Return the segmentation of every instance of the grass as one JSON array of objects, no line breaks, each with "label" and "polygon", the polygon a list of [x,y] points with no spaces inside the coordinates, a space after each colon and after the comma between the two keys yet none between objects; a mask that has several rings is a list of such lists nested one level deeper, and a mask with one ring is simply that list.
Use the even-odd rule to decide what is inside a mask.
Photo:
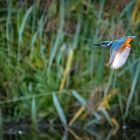
[{"label": "grass", "polygon": [[[60,4],[55,0],[45,7],[45,3],[39,1],[31,4],[24,1],[22,2],[13,1],[7,2],[0,2],[3,8],[0,8],[0,95],[0,126],[8,122],[20,122],[20,120],[27,120],[35,124],[36,124],[44,120],[50,124],[54,124],[60,119],[63,125],[71,124],[72,125],[80,124],[86,126],[90,126],[95,124],[99,124],[103,120],[112,126],[111,120],[115,118],[120,125],[123,122],[130,122],[134,120],[137,122],[140,115],[139,110],[140,105],[139,96],[140,89],[139,84],[140,80],[139,76],[140,70],[139,65],[140,59],[139,57],[140,51],[139,47],[134,47],[140,45],[139,38],[140,34],[138,28],[139,23],[137,19],[137,5],[135,5],[135,1],[130,1],[126,4],[117,3],[115,7],[112,1],[109,5],[106,0],[101,1],[91,0],[84,2],[80,0],[76,1],[66,1],[60,0]],[[109,49],[93,46],[92,43],[104,40],[109,40],[128,35],[136,35],[137,39],[132,44],[132,51],[126,64],[119,70],[113,71],[108,67],[105,66],[109,58]],[[109,8],[111,4],[113,8]]]}]

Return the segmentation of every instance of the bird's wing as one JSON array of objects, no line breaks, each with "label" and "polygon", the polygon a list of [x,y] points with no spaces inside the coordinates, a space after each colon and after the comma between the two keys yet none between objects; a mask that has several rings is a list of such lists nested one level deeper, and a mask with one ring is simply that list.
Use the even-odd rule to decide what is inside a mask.
[{"label": "bird's wing", "polygon": [[129,47],[125,47],[123,51],[119,51],[119,49],[116,53],[116,51],[113,51],[111,56],[110,60],[111,64],[110,62],[111,65],[112,70],[113,69],[117,69],[124,65],[128,58],[131,48]]},{"label": "bird's wing", "polygon": [[118,50],[122,47],[123,47],[124,42],[125,44],[125,39],[123,37],[122,39],[114,40],[111,45],[110,51],[110,55],[111,55],[113,51],[117,51]]},{"label": "bird's wing", "polygon": [[122,49],[124,46],[123,45],[125,40],[115,40],[112,44],[110,50],[110,58],[109,63],[110,65],[113,61],[118,51]]}]

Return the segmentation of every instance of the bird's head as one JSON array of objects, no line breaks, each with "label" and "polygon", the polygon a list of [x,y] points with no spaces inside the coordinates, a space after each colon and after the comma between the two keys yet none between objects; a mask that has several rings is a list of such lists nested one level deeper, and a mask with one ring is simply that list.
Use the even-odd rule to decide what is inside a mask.
[{"label": "bird's head", "polygon": [[127,36],[126,39],[126,43],[128,44],[137,37],[135,36]]},{"label": "bird's head", "polygon": [[112,41],[103,41],[99,43],[95,43],[92,45],[96,45],[104,47],[109,47],[111,45]]}]

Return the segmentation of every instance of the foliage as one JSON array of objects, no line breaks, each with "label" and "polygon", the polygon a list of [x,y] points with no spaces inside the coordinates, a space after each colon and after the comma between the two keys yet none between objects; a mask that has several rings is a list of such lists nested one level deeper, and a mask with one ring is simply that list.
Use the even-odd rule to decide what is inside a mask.
[{"label": "foliage", "polygon": [[[139,96],[140,88],[139,84],[140,80],[140,51],[139,47],[134,47],[140,45],[139,39],[140,33],[138,29],[140,24],[137,19],[135,23],[136,16],[140,17],[138,10],[135,5],[135,1],[125,0],[123,2],[102,0],[98,1],[94,0],[83,1],[81,0],[73,1],[75,0],[68,1],[60,0],[60,2],[53,0],[30,2],[32,1],[18,1],[12,0],[8,1],[0,1],[0,16],[0,84],[0,124],[11,121],[18,122],[21,120],[28,120],[34,123],[44,120],[49,121],[50,124],[57,122],[59,117],[63,124],[70,122],[72,126],[75,122],[80,122],[86,126],[88,126],[99,123],[104,119],[112,126],[111,117],[117,119],[119,123],[122,121],[129,121],[134,120],[138,122],[140,104]],[[132,51],[128,60],[124,67],[118,70],[113,71],[105,65],[109,58],[109,49],[93,46],[92,44],[102,40],[109,40],[128,35],[136,35],[137,39],[132,44]],[[82,108],[81,112],[77,114],[79,108]]]}]

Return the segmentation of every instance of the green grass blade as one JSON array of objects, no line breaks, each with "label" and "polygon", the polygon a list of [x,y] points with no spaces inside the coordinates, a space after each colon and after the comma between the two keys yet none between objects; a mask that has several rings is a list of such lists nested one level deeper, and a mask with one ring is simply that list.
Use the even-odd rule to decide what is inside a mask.
[{"label": "green grass blade", "polygon": [[31,48],[30,51],[31,49],[30,54],[30,59],[32,59],[33,55],[34,45],[36,41],[38,36],[38,32],[34,33],[34,34],[31,41],[31,46],[30,44]]},{"label": "green grass blade", "polygon": [[100,111],[104,116],[110,125],[112,126],[111,118],[108,113],[105,109],[101,107],[99,110],[100,110]]},{"label": "green grass blade", "polygon": [[10,1],[8,1],[8,10],[6,22],[6,35],[7,43],[8,51],[7,49],[8,53],[8,56],[12,55],[11,54],[10,46],[9,42],[12,42],[12,22],[11,24],[12,20],[12,10],[13,6],[12,8],[13,4],[12,6],[13,0]]},{"label": "green grass blade", "polygon": [[0,107],[0,140],[3,140],[3,126],[2,123],[3,125],[2,121],[3,123],[2,118],[2,112]]},{"label": "green grass blade", "polygon": [[19,30],[19,43],[22,43],[22,36],[25,29],[25,26],[29,17],[30,16],[33,9],[33,6],[31,6],[27,11],[24,16],[21,24]]},{"label": "green grass blade", "polygon": [[86,105],[86,101],[77,91],[74,90],[73,89],[72,94],[78,101],[81,105],[85,106]]},{"label": "green grass blade", "polygon": [[2,112],[0,107],[0,130],[1,132],[2,124]]},{"label": "green grass blade", "polygon": [[55,93],[52,94],[53,98],[53,102],[59,116],[61,121],[65,127],[67,124],[67,122],[66,117],[61,106],[59,101]]},{"label": "green grass blade", "polygon": [[63,39],[64,35],[62,31],[63,31],[64,23],[64,12],[65,14],[64,7],[64,0],[60,0],[60,6],[59,21],[59,29],[58,27],[59,30],[57,32],[56,39],[54,43],[54,44],[51,49],[49,63],[48,68],[47,72],[48,70],[48,75],[50,72],[52,63],[55,57],[57,49],[60,43]]},{"label": "green grass blade", "polygon": [[79,15],[77,24],[76,29],[76,31],[74,37],[72,47],[75,49],[77,47],[78,39],[81,27],[81,15]]},{"label": "green grass blade", "polygon": [[133,83],[132,84],[130,93],[128,99],[126,108],[124,118],[126,118],[128,114],[129,108],[135,93],[135,88],[137,83],[138,77],[139,79],[140,67],[140,62],[139,62],[134,76]]},{"label": "green grass blade", "polygon": [[109,89],[112,83],[112,80],[114,75],[114,71],[113,69],[110,73],[109,77],[105,91],[105,96],[107,96]]},{"label": "green grass blade", "polygon": [[104,10],[105,0],[101,0],[103,1],[100,1],[100,9],[98,14],[98,18],[101,19],[102,15]]},{"label": "green grass blade", "polygon": [[132,1],[128,3],[122,11],[119,16],[118,19],[122,19],[126,12],[129,11],[130,11],[131,7],[134,3],[134,1]]},{"label": "green grass blade", "polygon": [[31,120],[33,124],[36,124],[37,120],[37,113],[36,102],[36,98],[33,96],[31,104]]},{"label": "green grass blade", "polygon": [[21,56],[20,52],[20,48],[22,43],[23,37],[23,33],[25,29],[25,26],[30,15],[33,9],[33,6],[31,6],[27,11],[24,16],[22,20],[22,22],[19,28],[18,35],[18,46],[17,59],[17,63],[18,65],[21,57],[20,54]]}]

